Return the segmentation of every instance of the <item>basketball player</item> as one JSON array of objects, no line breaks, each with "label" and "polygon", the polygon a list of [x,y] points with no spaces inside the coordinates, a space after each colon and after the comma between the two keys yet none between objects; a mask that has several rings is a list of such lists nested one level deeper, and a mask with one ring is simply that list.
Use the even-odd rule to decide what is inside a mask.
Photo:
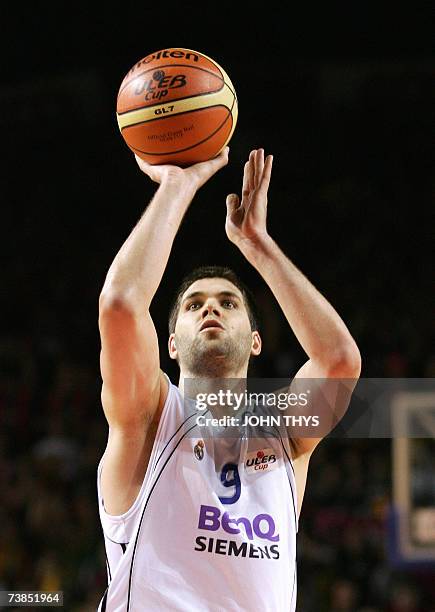
[{"label": "basketball player", "polygon": [[[213,434],[204,436],[192,413],[183,410],[185,380],[223,378],[246,379],[249,359],[260,354],[262,343],[247,290],[229,269],[204,269],[187,280],[176,297],[170,320],[169,355],[179,363],[180,377],[176,387],[160,369],[158,339],[148,310],[164,273],[178,228],[197,190],[229,161],[227,148],[217,158],[182,169],[172,166],[151,166],[137,158],[140,169],[159,185],[155,196],[115,258],[107,274],[98,305],[101,340],[102,403],[109,427],[108,443],[98,468],[98,500],[107,556],[108,587],[97,609],[110,612],[169,611],[295,611],[296,602],[296,535],[310,456],[321,437],[285,437],[214,439]],[[329,303],[292,264],[269,235],[266,226],[267,196],[273,159],[261,149],[252,151],[244,169],[242,197],[227,196],[226,234],[265,280],[286,316],[289,325],[309,358],[294,379],[359,378],[360,353],[346,326]],[[255,457],[265,461],[267,469],[255,470]]]}]

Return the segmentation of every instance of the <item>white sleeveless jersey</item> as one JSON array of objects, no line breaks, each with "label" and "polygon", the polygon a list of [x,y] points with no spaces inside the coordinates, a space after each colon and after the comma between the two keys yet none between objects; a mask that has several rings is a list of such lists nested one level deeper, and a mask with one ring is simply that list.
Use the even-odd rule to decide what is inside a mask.
[{"label": "white sleeveless jersey", "polygon": [[101,492],[100,478],[104,455],[99,464],[97,481],[99,510],[105,543],[108,580],[108,587],[98,607],[98,612],[189,611],[232,612],[260,610],[264,612],[294,612],[296,604],[296,557],[297,507],[295,479],[289,442],[285,436],[216,438],[197,425],[198,410],[186,411],[179,389],[169,382],[169,392],[164,406],[145,477],[137,499],[125,514],[117,516],[106,514]]}]

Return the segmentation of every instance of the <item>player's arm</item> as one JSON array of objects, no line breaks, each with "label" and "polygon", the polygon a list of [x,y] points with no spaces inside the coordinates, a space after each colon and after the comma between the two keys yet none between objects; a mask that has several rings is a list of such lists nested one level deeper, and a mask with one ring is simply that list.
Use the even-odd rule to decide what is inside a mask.
[{"label": "player's arm", "polygon": [[[333,307],[284,254],[268,233],[266,225],[267,195],[272,170],[272,156],[265,157],[262,149],[252,152],[245,166],[242,199],[233,194],[227,197],[227,215],[226,228],[229,239],[237,245],[245,257],[259,272],[274,294],[290,326],[308,357],[307,361],[295,376],[295,386],[301,388],[300,379],[317,379],[314,397],[323,402],[323,416],[330,419],[331,428],[344,414],[353,388],[360,374],[361,362],[359,350],[348,329]],[[320,437],[300,437],[293,440],[295,458],[305,454],[309,455],[325,434]],[[337,386],[330,379],[346,381],[346,391],[338,402],[336,396]],[[326,406],[334,410],[334,414],[327,414]],[[317,402],[312,399],[310,404],[315,407]]]},{"label": "player's arm", "polygon": [[159,184],[155,196],[116,256],[107,274],[99,300],[99,325],[101,340],[102,405],[109,425],[109,438],[104,460],[101,483],[106,510],[115,515],[126,512],[136,497],[144,477],[157,419],[167,393],[167,385],[159,364],[158,338],[148,309],[160,283],[168,261],[173,242],[183,217],[196,191],[220,168],[228,162],[227,149],[215,159],[192,166],[185,170],[172,166],[151,166],[138,159],[139,168]]}]

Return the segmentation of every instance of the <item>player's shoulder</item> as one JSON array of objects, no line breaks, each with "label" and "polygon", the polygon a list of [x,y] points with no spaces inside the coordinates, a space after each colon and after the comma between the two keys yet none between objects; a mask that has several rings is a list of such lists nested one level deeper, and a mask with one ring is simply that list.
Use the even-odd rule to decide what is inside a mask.
[{"label": "player's shoulder", "polygon": [[159,419],[165,406],[169,399],[170,393],[173,386],[168,375],[164,371],[160,369],[159,382],[160,386],[159,399],[157,411],[158,420]]},{"label": "player's shoulder", "polygon": [[158,407],[156,414],[156,421],[158,422],[163,419],[168,411],[173,414],[178,413],[182,414],[184,409],[183,404],[183,397],[178,387],[174,384],[172,382],[167,374],[162,370],[160,370],[160,391]]},{"label": "player's shoulder", "polygon": [[169,377],[164,371],[160,369],[160,400],[164,400],[162,401],[165,402],[169,393],[169,390],[172,384]]}]

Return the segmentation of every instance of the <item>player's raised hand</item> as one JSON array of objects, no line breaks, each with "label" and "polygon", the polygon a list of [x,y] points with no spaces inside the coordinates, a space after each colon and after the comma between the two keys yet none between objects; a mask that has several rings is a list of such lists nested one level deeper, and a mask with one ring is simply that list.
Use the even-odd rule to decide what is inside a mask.
[{"label": "player's raised hand", "polygon": [[242,198],[235,194],[227,195],[227,214],[225,227],[228,238],[241,249],[246,242],[254,245],[259,240],[267,236],[266,218],[267,214],[267,196],[271,175],[273,156],[269,154],[265,160],[263,148],[251,151],[249,159],[245,164],[242,191]]},{"label": "player's raised hand", "polygon": [[225,147],[218,156],[210,160],[194,164],[186,168],[182,168],[174,165],[151,165],[135,155],[135,157],[140,169],[154,181],[160,184],[165,183],[175,184],[178,186],[185,186],[189,187],[195,191],[207,182],[217,171],[228,163],[229,147]]}]

